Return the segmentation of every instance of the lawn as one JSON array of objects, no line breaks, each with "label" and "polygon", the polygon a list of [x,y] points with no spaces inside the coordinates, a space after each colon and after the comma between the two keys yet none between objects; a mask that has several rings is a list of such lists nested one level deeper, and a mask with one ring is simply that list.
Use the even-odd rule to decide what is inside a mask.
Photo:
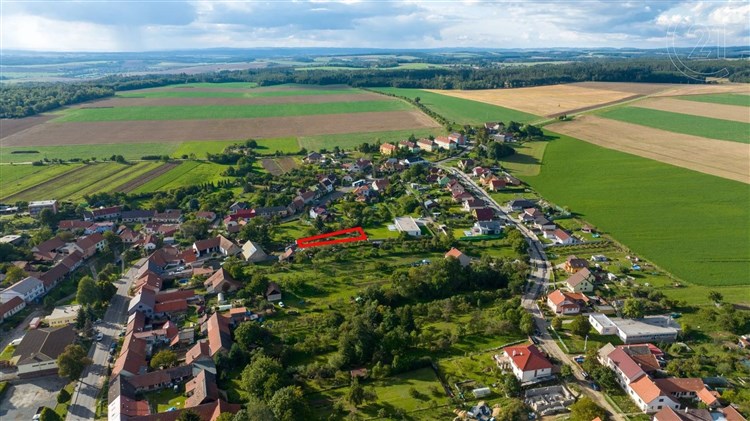
[{"label": "lawn", "polygon": [[211,106],[207,105],[193,106],[172,106],[150,107],[144,106],[109,108],[70,109],[51,122],[64,122],[119,121],[148,120],[183,120],[256,118],[315,115],[394,111],[408,110],[412,107],[403,101],[386,101],[336,102],[312,104],[298,103],[231,106]]},{"label": "lawn", "polygon": [[[168,388],[155,392],[146,394],[145,396],[152,408],[160,413],[165,412],[170,408],[183,409],[186,398],[181,392],[175,392],[172,388]],[[179,390],[183,390],[185,388],[180,386]]]},{"label": "lawn", "polygon": [[692,283],[708,286],[719,285],[748,285],[750,245],[750,208],[741,204],[747,203],[748,190],[745,184],[700,173],[597,146],[562,135],[547,146],[540,176],[521,176],[543,196],[559,206],[567,206],[582,218],[615,238],[626,246],[682,279]]},{"label": "lawn", "polygon": [[512,145],[516,152],[512,155],[501,160],[501,166],[505,169],[510,171],[516,176],[529,176],[538,175],[541,167],[545,149],[547,145],[548,141],[533,141],[516,145]]},{"label": "lawn", "polygon": [[724,94],[691,95],[678,97],[680,99],[701,102],[741,106],[750,107],[750,95],[726,93]]},{"label": "lawn", "polygon": [[634,107],[622,107],[600,113],[602,117],[668,131],[673,132],[721,140],[750,143],[750,124],[745,123],[663,111]]},{"label": "lawn", "polygon": [[15,347],[12,345],[8,345],[8,347],[7,345],[1,354],[0,352],[0,361],[8,361],[12,357],[15,350]]},{"label": "lawn", "polygon": [[[100,182],[119,173],[126,173],[131,167],[127,165],[109,162],[110,163],[99,163],[87,165],[81,169],[74,172],[69,172],[62,176],[51,180],[49,182],[38,184],[29,189],[12,196],[12,200],[41,200],[41,198],[62,200],[71,197],[79,197],[83,196],[82,189],[90,190],[96,185],[106,185]],[[110,180],[117,179],[112,177]]]},{"label": "lawn", "polygon": [[21,165],[0,165],[0,179],[3,181],[0,184],[0,199],[17,193],[49,179],[79,168],[82,164],[70,164],[68,165],[53,165],[43,166]]},{"label": "lawn", "polygon": [[323,149],[331,150],[337,146],[342,149],[353,149],[359,146],[363,143],[369,143],[373,144],[379,142],[383,143],[409,139],[412,134],[417,138],[425,138],[431,135],[436,136],[444,134],[444,130],[440,128],[434,128],[432,129],[415,129],[388,131],[327,135],[307,136],[299,138],[299,145],[310,151],[317,151]]},{"label": "lawn", "polygon": [[200,88],[220,88],[243,89],[249,89],[257,87],[257,83],[253,82],[224,82],[220,83],[200,82],[196,82],[192,83],[188,83],[172,85],[165,86],[171,88],[187,88],[191,87]]},{"label": "lawn", "polygon": [[[21,147],[0,147],[0,163],[28,162],[46,159],[60,159],[64,160],[77,159],[89,159],[94,158],[101,159],[108,158],[114,155],[121,155],[127,160],[136,160],[146,155],[171,155],[181,143],[175,142],[165,142],[163,143],[130,143],[87,145],[45,146]],[[39,153],[11,153],[14,151],[36,151]]]},{"label": "lawn", "polygon": [[[187,141],[180,143],[178,148],[172,153],[172,157],[179,158],[185,155],[195,154],[197,158],[201,159],[205,158],[207,153],[213,153],[211,154],[221,153],[225,148],[234,144],[243,144],[246,140],[224,141],[214,141],[209,140],[205,141]],[[254,151],[260,155],[272,155],[279,151],[285,154],[294,154],[300,151],[300,147],[295,137],[288,137],[284,138],[256,139],[258,147]]]},{"label": "lawn", "polygon": [[197,161],[187,161],[156,178],[142,185],[133,192],[140,193],[156,191],[165,191],[184,186],[197,185],[209,182],[215,182],[226,178],[220,175],[227,167],[219,164],[209,162]]},{"label": "lawn", "polygon": [[474,101],[451,97],[417,89],[395,88],[377,88],[376,91],[412,98],[419,97],[421,103],[431,110],[460,125],[467,124],[482,124],[489,121],[501,121],[506,123],[510,121],[527,122],[537,120],[539,117],[526,113],[506,108]]}]

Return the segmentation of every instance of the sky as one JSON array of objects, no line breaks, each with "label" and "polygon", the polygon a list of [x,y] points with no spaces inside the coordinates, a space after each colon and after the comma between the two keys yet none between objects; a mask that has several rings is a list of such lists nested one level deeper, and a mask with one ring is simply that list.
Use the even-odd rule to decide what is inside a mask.
[{"label": "sky", "polygon": [[730,46],[750,45],[750,2],[743,0],[693,2],[674,0],[651,1],[590,0],[568,1],[427,1],[291,0],[287,1],[137,0],[38,1],[34,0],[0,0],[0,48],[45,51],[148,51],[228,47],[235,48],[271,47],[344,47],[413,49],[454,47],[504,48],[600,47],[633,47],[644,48]]}]

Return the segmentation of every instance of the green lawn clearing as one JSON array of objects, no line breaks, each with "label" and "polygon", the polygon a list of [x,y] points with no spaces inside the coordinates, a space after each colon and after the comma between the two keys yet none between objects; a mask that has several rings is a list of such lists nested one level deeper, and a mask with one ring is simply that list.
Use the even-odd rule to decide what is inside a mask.
[{"label": "green lawn clearing", "polygon": [[745,123],[663,111],[634,107],[623,107],[600,113],[602,117],[668,131],[673,132],[715,139],[746,143],[750,143],[750,124]]},{"label": "green lawn clearing", "polygon": [[[746,184],[700,173],[593,145],[567,136],[561,136],[547,145],[541,171],[538,176],[521,176],[545,198],[560,206],[567,206],[582,218],[664,269],[689,282],[706,286],[721,285],[748,285],[750,245],[750,207],[742,205],[750,198]],[[748,295],[744,300],[750,302]]]},{"label": "green lawn clearing", "polygon": [[257,105],[227,106],[173,106],[151,107],[144,106],[113,108],[70,109],[51,122],[121,121],[151,120],[234,119],[336,114],[409,110],[411,106],[403,101],[386,101],[336,102],[313,104],[296,103]]},{"label": "green lawn clearing", "polygon": [[690,95],[678,97],[680,99],[701,102],[741,106],[750,107],[750,95],[725,93],[725,94]]},{"label": "green lawn clearing", "polygon": [[418,89],[394,88],[377,88],[376,91],[412,98],[419,97],[421,103],[431,110],[441,115],[447,119],[458,124],[482,124],[488,121],[501,121],[506,123],[510,121],[527,122],[537,120],[539,117],[527,113],[493,105],[438,94]]}]

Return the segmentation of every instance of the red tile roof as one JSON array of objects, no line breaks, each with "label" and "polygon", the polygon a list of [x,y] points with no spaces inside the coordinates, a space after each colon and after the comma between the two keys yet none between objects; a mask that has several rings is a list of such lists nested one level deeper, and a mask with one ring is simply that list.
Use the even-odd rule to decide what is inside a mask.
[{"label": "red tile roof", "polygon": [[719,400],[706,387],[702,380],[698,378],[666,378],[662,379],[656,379],[655,382],[663,391],[670,394],[675,393],[680,393],[691,392],[695,393],[702,402],[710,406],[716,404]]},{"label": "red tile roof", "polygon": [[667,396],[652,379],[647,376],[641,376],[639,379],[629,385],[632,390],[639,396],[641,400],[647,404],[652,402],[660,396]]},{"label": "red tile roof", "polygon": [[621,348],[617,348],[608,355],[608,357],[619,370],[632,382],[645,375],[645,373],[637,363]]},{"label": "red tile roof", "polygon": [[514,365],[522,371],[540,370],[543,369],[552,368],[552,365],[548,359],[533,345],[528,345],[512,346],[504,348],[503,350],[512,361]]},{"label": "red tile roof", "polygon": [[14,309],[20,305],[26,303],[23,299],[17,296],[13,296],[11,299],[4,303],[0,304],[0,319],[1,321],[5,314]]}]

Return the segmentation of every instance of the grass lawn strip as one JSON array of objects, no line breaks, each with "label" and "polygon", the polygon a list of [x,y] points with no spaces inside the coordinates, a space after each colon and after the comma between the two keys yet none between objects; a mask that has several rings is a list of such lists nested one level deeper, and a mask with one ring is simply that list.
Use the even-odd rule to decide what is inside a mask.
[{"label": "grass lawn strip", "polygon": [[750,253],[750,228],[746,223],[750,218],[750,208],[738,205],[738,198],[748,198],[747,186],[741,183],[695,172],[593,145],[564,135],[547,146],[540,176],[521,176],[544,197],[560,206],[566,206],[580,214],[582,218],[608,233],[639,254],[647,257],[662,268],[691,283],[707,286],[748,284],[747,274],[750,269],[747,257]]},{"label": "grass lawn strip", "polygon": [[[121,155],[127,160],[137,160],[146,155],[171,155],[181,144],[177,142],[166,142],[162,143],[124,143],[89,145],[38,146],[12,147],[0,147],[0,163],[28,162],[45,159],[61,159],[66,161],[72,159],[89,159],[94,158],[101,159],[108,158],[114,155]],[[11,153],[15,151],[29,151],[29,149],[40,153],[31,154]]]},{"label": "grass lawn strip", "polygon": [[394,88],[377,88],[376,91],[408,97],[412,99],[419,97],[421,103],[431,110],[441,115],[450,121],[460,124],[481,124],[491,121],[501,121],[506,123],[510,121],[527,122],[538,120],[539,117],[527,113],[493,105],[438,94],[418,89]]},{"label": "grass lawn strip", "polygon": [[676,97],[683,100],[710,103],[750,107],[750,95],[738,94],[725,93],[723,94],[691,95]]},{"label": "grass lawn strip", "polygon": [[746,143],[750,143],[750,124],[745,123],[670,112],[636,107],[623,107],[601,113],[601,117],[627,122],[672,132],[715,139]]}]

